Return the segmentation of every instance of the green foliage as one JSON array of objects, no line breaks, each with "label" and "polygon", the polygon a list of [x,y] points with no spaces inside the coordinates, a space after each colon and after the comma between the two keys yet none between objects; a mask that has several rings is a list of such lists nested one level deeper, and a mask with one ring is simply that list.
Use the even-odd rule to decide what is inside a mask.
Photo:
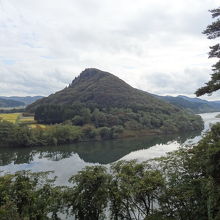
[{"label": "green foliage", "polygon": [[117,125],[119,126],[113,126],[111,129],[111,137],[113,138],[117,138],[121,135],[119,134],[122,134],[124,130],[123,126]]},{"label": "green foliage", "polygon": [[[202,125],[203,123],[200,116],[196,116],[186,112],[177,112],[172,114],[172,117],[162,112],[146,112],[142,110],[138,110],[119,108],[105,108],[101,109],[95,108],[93,111],[89,108],[82,104],[77,103],[70,106],[57,106],[55,109],[55,105],[44,105],[37,108],[35,115],[35,119],[40,123],[44,123],[48,124],[56,122],[72,123],[74,125],[83,126],[89,123],[97,128],[107,127],[111,128],[115,126],[119,126],[123,127],[128,130],[152,129],[157,129],[164,133],[171,133],[180,131],[199,130],[203,127]],[[68,114],[62,114],[62,112],[68,112]],[[74,110],[74,105],[78,107]],[[50,115],[50,110],[51,108],[52,115]],[[56,115],[57,120],[53,119]],[[57,110],[57,113],[54,112]]]},{"label": "green foliage", "polygon": [[[220,59],[219,61],[220,55],[220,44],[218,43],[213,46],[210,47],[209,58],[217,58],[218,60],[218,62],[211,67],[213,67],[212,69],[213,73],[211,76],[211,80],[205,84],[207,85],[205,86],[200,88],[196,91],[196,95],[199,96],[206,94],[210,94],[220,89],[220,82],[219,84],[220,78]],[[207,35],[208,39],[214,39],[220,37],[220,18],[219,20],[220,14],[220,6],[219,8],[211,10],[210,12],[211,12],[213,18],[217,18],[212,24],[208,25],[206,29],[203,33]]]},{"label": "green foliage", "polygon": [[81,127],[66,124],[62,125],[62,124],[50,126],[49,127],[45,129],[39,128],[35,128],[31,129],[26,126],[16,125],[18,124],[13,124],[9,122],[3,121],[4,122],[0,122],[0,146],[24,147],[38,146],[47,145],[52,145],[67,144],[74,143],[80,140],[83,135]]},{"label": "green foliage", "polygon": [[110,186],[110,208],[113,219],[138,219],[143,219],[154,214],[154,206],[157,198],[159,194],[160,189],[163,185],[164,180],[160,172],[156,170],[152,170],[148,164],[144,163],[137,163],[134,161],[124,162],[126,161],[120,161],[112,166],[112,173],[113,171],[112,180]]},{"label": "green foliage", "polygon": [[63,120],[64,109],[59,105],[42,105],[37,108],[35,114],[35,120],[36,120],[40,123],[52,124],[57,123],[61,123]]},{"label": "green foliage", "polygon": [[6,175],[0,177],[0,219],[10,220],[18,219],[16,220],[25,219],[50,219],[48,216],[49,212],[52,216],[56,216],[60,208],[58,204],[58,196],[60,191],[59,187],[54,187],[53,184],[54,180],[47,178],[48,173],[31,173],[23,171],[24,172],[19,172],[13,175]]},{"label": "green foliage", "polygon": [[92,125],[77,126],[73,125],[70,121],[66,121],[66,123],[47,126],[46,128],[37,127],[35,128],[30,128],[25,125],[14,124],[6,121],[0,121],[0,146],[21,147],[43,146],[58,145],[65,144],[69,144],[81,141],[93,140],[118,138],[123,131],[124,130],[122,126],[113,126],[112,128],[104,127],[96,128]]},{"label": "green foliage", "polygon": [[[28,172],[22,172],[11,175],[0,176],[0,219],[10,220],[15,219],[58,219],[59,213],[68,214],[74,219],[85,220],[113,219],[118,220],[126,219],[131,220],[139,220],[143,219],[148,220],[219,220],[220,214],[220,136],[220,124],[216,124],[196,146],[190,146],[182,148],[175,152],[169,153],[166,157],[159,158],[146,162],[139,163],[136,161],[119,161],[111,165],[108,169],[103,166],[93,166],[85,168],[77,174],[71,177],[69,181],[72,185],[65,187],[55,187],[53,184],[54,180],[48,179],[45,173],[32,174]],[[86,126],[85,131],[89,135],[94,127]]]},{"label": "green foliage", "polygon": [[111,139],[112,137],[112,133],[111,128],[106,127],[102,127],[99,131],[99,133],[102,139]]},{"label": "green foliage", "polygon": [[87,139],[91,139],[95,138],[97,134],[95,128],[93,126],[89,125],[85,125],[82,129],[83,136]]},{"label": "green foliage", "polygon": [[49,129],[45,130],[44,135],[46,137],[46,141],[47,141],[50,143],[55,144],[52,142],[56,141],[54,142],[59,145],[62,144],[66,144],[73,143],[79,140],[81,136],[81,130],[80,128],[76,126],[66,125],[54,125],[56,126],[51,126]]},{"label": "green foliage", "polygon": [[31,146],[32,144],[32,138],[33,140],[32,132],[26,127],[19,126],[6,121],[2,121],[4,122],[0,122],[0,137],[1,143],[0,141],[0,146],[13,146],[15,143],[15,146]]},{"label": "green foliage", "polygon": [[107,206],[108,198],[109,175],[106,173],[106,169],[102,166],[97,166],[93,167],[87,167],[82,171],[81,171],[76,175],[70,178],[70,182],[75,184],[70,190],[68,194],[67,203],[70,208],[70,212],[75,215],[76,219],[82,220],[86,220],[105,219],[105,215],[104,211]]},{"label": "green foliage", "polygon": [[207,201],[206,192],[204,189],[204,184],[206,183],[206,179],[200,175],[199,171],[195,167],[195,161],[192,161],[190,153],[185,149],[172,153],[168,156],[160,159],[160,166],[164,174],[165,178],[165,182],[164,187],[158,199],[163,215],[167,216],[171,216],[175,219],[181,219],[188,220],[199,219],[203,220],[207,219]]},{"label": "green foliage", "polygon": [[193,152],[194,152],[192,159],[192,160],[197,161],[196,166],[196,168],[200,171],[202,175],[206,180],[207,181],[205,186],[208,203],[207,202],[208,208],[208,213],[209,219],[213,219],[216,220],[220,218],[220,206],[219,208],[220,200],[220,123],[214,125],[209,133],[202,139],[198,145],[193,148]]}]

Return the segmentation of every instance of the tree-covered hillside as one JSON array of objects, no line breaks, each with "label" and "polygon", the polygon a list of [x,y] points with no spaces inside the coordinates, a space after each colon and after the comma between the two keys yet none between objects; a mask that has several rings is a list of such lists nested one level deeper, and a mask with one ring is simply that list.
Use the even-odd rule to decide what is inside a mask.
[{"label": "tree-covered hillside", "polygon": [[68,87],[46,98],[41,99],[28,106],[26,110],[35,113],[35,118],[38,122],[48,124],[61,123],[67,121],[75,125],[79,125],[92,124],[96,127],[104,127],[121,126],[128,130],[138,130],[142,129],[159,130],[163,132],[174,132],[186,130],[197,130],[202,128],[203,124],[200,117],[186,112],[177,107],[163,101],[145,92],[132,87],[117,77],[107,72],[91,68],[83,71],[78,78],[77,76]]},{"label": "tree-covered hillside", "polygon": [[51,104],[70,105],[76,102],[81,102],[91,106],[92,105],[96,105],[100,107],[132,107],[136,106],[148,108],[150,110],[154,108],[158,109],[162,109],[166,111],[170,111],[174,112],[178,111],[178,109],[164,103],[155,98],[151,95],[139,90],[133,88],[129,85],[117,77],[112,74],[97,69],[91,68],[85,70],[77,77],[76,77],[68,87],[45,98],[41,99],[30,105],[27,108],[28,111],[34,111],[39,105],[46,104]]}]

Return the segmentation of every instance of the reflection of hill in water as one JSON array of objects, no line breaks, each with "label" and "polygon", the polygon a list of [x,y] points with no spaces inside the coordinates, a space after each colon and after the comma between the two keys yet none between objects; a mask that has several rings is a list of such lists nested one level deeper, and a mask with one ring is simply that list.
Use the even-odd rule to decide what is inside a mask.
[{"label": "reflection of hill in water", "polygon": [[77,153],[81,159],[82,159],[86,162],[95,163],[106,164],[114,162],[118,160],[128,154],[134,151],[142,149],[146,149],[157,144],[166,144],[171,141],[176,141],[181,144],[185,142],[186,140],[194,137],[200,135],[200,132],[196,132],[192,133],[179,135],[169,135],[157,136],[145,137],[134,139],[114,140],[98,142],[92,142],[78,143],[73,145],[57,146],[46,147],[38,148],[0,148],[0,164],[1,166],[9,164],[13,162],[15,164],[29,163],[36,158],[46,158],[50,160],[57,161],[62,159],[71,157],[75,153]]}]

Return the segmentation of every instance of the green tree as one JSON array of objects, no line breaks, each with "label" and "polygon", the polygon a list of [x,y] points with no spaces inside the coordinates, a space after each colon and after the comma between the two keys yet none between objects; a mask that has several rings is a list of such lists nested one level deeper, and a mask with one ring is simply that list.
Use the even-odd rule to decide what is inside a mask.
[{"label": "green tree", "polygon": [[70,178],[70,182],[75,185],[71,188],[70,188],[67,194],[67,203],[70,208],[70,212],[75,215],[76,219],[83,220],[94,220],[105,219],[104,211],[107,206],[108,198],[108,194],[109,176],[106,172],[106,168],[102,166],[95,166],[93,167],[87,167],[74,176]]},{"label": "green tree", "polygon": [[205,188],[206,190],[204,194],[207,196],[207,207],[208,219],[212,220],[216,220],[220,219],[220,205],[219,207],[220,201],[220,122],[212,127],[210,132],[200,141],[198,145],[193,148],[193,155],[192,160],[197,162],[196,166],[194,166],[206,180]]},{"label": "green tree", "polygon": [[11,220],[18,219],[16,220],[24,219],[28,219],[32,220],[37,219],[49,219],[48,214],[52,214],[54,220],[61,207],[59,202],[62,201],[62,195],[59,199],[57,196],[60,196],[62,191],[60,187],[53,187],[54,179],[48,179],[47,177],[49,173],[31,173],[24,171],[11,175],[0,176],[0,219]]},{"label": "green tree", "polygon": [[104,139],[111,139],[112,137],[112,129],[107,127],[102,127],[101,129],[100,127],[99,133],[101,138]]},{"label": "green tree", "polygon": [[[196,91],[196,95],[199,96],[206,94],[210,94],[215,91],[220,89],[220,60],[218,60],[218,62],[217,63],[213,65],[213,70],[212,68],[213,74],[211,75],[211,79],[207,84],[206,82],[206,86],[200,88]],[[207,35],[208,39],[214,39],[220,37],[220,18],[219,20],[220,14],[220,6],[219,8],[211,10],[210,11],[211,13],[213,18],[217,18],[213,23],[207,26],[203,33]],[[209,58],[215,58],[219,59],[220,58],[220,44],[218,43],[213,46],[210,47]]]},{"label": "green tree", "polygon": [[105,113],[96,108],[93,112],[92,115],[91,119],[93,123],[94,123],[96,127],[101,127],[106,126],[106,118]]},{"label": "green tree", "polygon": [[138,219],[147,219],[147,217],[153,216],[157,212],[155,206],[157,198],[160,193],[160,190],[163,185],[164,181],[162,176],[160,172],[152,169],[150,165],[146,163],[138,163],[135,161],[121,161],[114,164],[111,168],[112,172],[112,179],[110,187],[110,207],[112,219]]},{"label": "green tree", "polygon": [[72,119],[73,126],[74,125],[82,126],[84,124],[84,120],[82,116],[77,115],[73,117],[75,118]]},{"label": "green tree", "polygon": [[5,121],[1,121],[0,124],[0,145],[3,146],[9,146],[14,142],[15,138],[15,132],[14,132],[16,127],[15,125],[9,122]]},{"label": "green tree", "polygon": [[198,160],[192,159],[192,154],[190,149],[185,148],[171,153],[163,158],[159,158],[158,161],[165,179],[165,183],[163,189],[158,197],[160,208],[163,215],[167,217],[170,216],[177,220],[195,220],[193,219],[208,220],[207,211],[207,199],[205,187],[207,180],[200,172],[197,165]]}]

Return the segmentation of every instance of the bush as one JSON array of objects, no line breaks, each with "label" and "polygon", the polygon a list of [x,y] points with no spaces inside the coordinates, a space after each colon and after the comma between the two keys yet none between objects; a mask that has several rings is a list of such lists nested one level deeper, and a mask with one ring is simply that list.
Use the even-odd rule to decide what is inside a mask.
[{"label": "bush", "polygon": [[102,139],[111,139],[112,137],[112,132],[111,128],[105,127],[101,128],[100,127],[99,133]]}]

